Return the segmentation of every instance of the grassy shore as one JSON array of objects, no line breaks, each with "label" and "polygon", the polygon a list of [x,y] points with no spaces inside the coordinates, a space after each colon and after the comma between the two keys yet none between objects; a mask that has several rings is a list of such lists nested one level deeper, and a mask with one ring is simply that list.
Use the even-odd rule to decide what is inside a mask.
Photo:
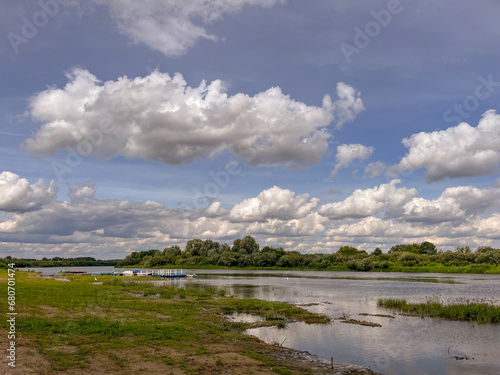
[{"label": "grassy shore", "polygon": [[439,302],[429,301],[422,303],[409,303],[404,299],[378,299],[378,306],[389,308],[416,316],[429,317],[437,317],[450,320],[457,320],[477,322],[481,324],[486,323],[500,323],[500,307],[489,303],[480,303],[472,301],[467,301],[457,304],[443,304]]},{"label": "grassy shore", "polygon": [[[297,320],[309,323],[329,323],[329,318],[289,304],[251,299],[237,299],[226,295],[226,291],[211,287],[176,287],[167,282],[160,286],[147,282],[129,282],[125,277],[99,276],[96,284],[93,276],[70,276],[66,282],[63,278],[41,278],[32,273],[16,272],[16,322],[18,353],[18,372],[25,374],[133,374],[145,371],[166,374],[218,374],[222,373],[253,374],[300,374],[327,373],[312,368],[310,364],[294,362],[276,354],[281,348],[265,345],[257,339],[243,334],[248,324],[228,321],[223,315],[235,312],[246,312],[263,316],[263,325],[275,324],[279,326],[289,321]],[[2,348],[6,345],[7,325],[5,318],[0,324]],[[6,297],[0,300],[1,311],[7,311]],[[2,284],[6,282],[6,270],[0,272]]]}]

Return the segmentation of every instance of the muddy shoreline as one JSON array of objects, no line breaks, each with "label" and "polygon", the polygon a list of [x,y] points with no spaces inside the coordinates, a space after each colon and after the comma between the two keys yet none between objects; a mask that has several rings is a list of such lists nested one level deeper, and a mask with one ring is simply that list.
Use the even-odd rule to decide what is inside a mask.
[{"label": "muddy shoreline", "polygon": [[333,363],[333,369],[330,361],[307,352],[285,347],[280,347],[267,344],[261,341],[263,345],[271,347],[270,350],[270,355],[281,362],[285,362],[293,367],[310,369],[316,374],[352,375],[354,374],[363,375],[381,375],[381,374],[365,367],[351,364],[337,363]]}]

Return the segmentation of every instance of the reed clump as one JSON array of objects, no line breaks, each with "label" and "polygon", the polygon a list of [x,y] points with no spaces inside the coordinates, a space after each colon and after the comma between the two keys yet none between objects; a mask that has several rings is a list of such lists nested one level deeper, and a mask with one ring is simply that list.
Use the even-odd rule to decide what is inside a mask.
[{"label": "reed clump", "polygon": [[378,300],[378,306],[392,309],[412,315],[424,317],[437,317],[450,320],[455,320],[476,322],[480,324],[491,323],[500,323],[500,307],[493,301],[461,299],[452,303],[445,303],[438,301],[429,300],[423,303],[410,303],[405,299],[386,299],[382,298]]}]

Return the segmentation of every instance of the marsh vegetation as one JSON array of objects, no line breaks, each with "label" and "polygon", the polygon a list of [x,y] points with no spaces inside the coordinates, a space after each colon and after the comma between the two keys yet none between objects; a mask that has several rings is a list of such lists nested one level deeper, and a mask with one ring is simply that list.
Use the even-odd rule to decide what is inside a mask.
[{"label": "marsh vegetation", "polygon": [[456,320],[476,322],[481,324],[486,323],[500,323],[500,306],[493,304],[492,302],[464,299],[455,303],[451,303],[447,304],[442,302],[429,300],[422,303],[410,303],[404,299],[379,299],[377,304],[381,307],[389,308],[401,312],[417,316],[428,317],[436,317],[451,320]]}]

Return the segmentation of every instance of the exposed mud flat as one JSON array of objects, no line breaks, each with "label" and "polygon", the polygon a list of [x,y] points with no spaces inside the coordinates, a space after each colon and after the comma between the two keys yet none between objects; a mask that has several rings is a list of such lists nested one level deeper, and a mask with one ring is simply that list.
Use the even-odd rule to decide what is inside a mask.
[{"label": "exposed mud flat", "polygon": [[286,362],[289,365],[298,370],[303,369],[307,369],[311,370],[316,374],[352,375],[354,374],[363,375],[378,375],[380,374],[364,367],[356,365],[339,363],[334,363],[332,368],[331,361],[326,360],[313,355],[306,351],[301,351],[284,347],[278,347],[263,343],[263,345],[271,346],[273,350],[270,355],[280,361]]}]

